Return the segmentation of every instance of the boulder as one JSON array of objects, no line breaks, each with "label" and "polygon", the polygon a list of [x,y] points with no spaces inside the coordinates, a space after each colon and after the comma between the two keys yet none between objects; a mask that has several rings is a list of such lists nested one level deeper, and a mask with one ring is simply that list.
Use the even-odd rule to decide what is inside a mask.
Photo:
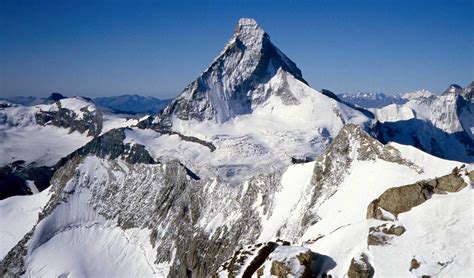
[{"label": "boulder", "polygon": [[352,259],[351,262],[347,275],[350,278],[363,278],[374,277],[375,271],[371,264],[370,263],[367,256],[365,254],[361,254],[357,259],[355,258]]},{"label": "boulder", "polygon": [[438,178],[426,181],[420,181],[416,183],[388,189],[378,198],[369,204],[367,210],[367,219],[372,218],[382,220],[388,220],[384,211],[394,215],[396,217],[401,213],[408,211],[412,208],[421,204],[430,199],[433,194],[446,194],[446,192],[457,192],[467,186],[467,185],[462,176],[461,170],[456,167],[452,173]]}]

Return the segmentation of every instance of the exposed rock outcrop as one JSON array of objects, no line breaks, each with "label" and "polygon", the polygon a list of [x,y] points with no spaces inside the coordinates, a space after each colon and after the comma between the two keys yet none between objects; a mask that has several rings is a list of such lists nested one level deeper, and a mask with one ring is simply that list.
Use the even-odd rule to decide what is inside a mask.
[{"label": "exposed rock outcrop", "polygon": [[357,258],[352,258],[351,263],[347,273],[348,278],[365,278],[374,277],[375,271],[371,264],[370,263],[368,258],[366,254],[362,254]]},{"label": "exposed rock outcrop", "polygon": [[455,168],[452,173],[435,179],[424,181],[420,181],[416,183],[388,189],[378,198],[370,203],[367,210],[367,219],[372,218],[383,220],[388,220],[384,216],[384,211],[388,212],[396,217],[399,214],[408,211],[412,208],[421,204],[430,199],[433,194],[446,194],[446,192],[457,192],[467,186],[467,185],[462,176],[462,172],[457,168]]},{"label": "exposed rock outcrop", "polygon": [[313,258],[311,250],[307,248],[298,246],[290,246],[290,242],[280,241],[275,242],[270,242],[257,244],[244,247],[235,252],[233,256],[220,266],[217,272],[212,275],[214,277],[254,277],[255,275],[258,277],[282,277],[312,277],[311,265]]},{"label": "exposed rock outcrop", "polygon": [[[62,107],[60,100],[55,103],[58,107],[56,111],[43,111],[41,110],[35,114],[36,123],[40,125],[53,125],[59,127],[68,129],[72,132],[77,131],[81,133],[87,132],[87,136],[97,136],[101,133],[103,125],[103,115],[101,111],[97,109],[90,110],[88,106],[79,108],[80,112],[75,111]],[[76,113],[82,114],[80,116]]]},{"label": "exposed rock outcrop", "polygon": [[73,153],[72,155],[78,154],[82,156],[93,155],[103,158],[115,159],[120,158],[132,164],[139,163],[143,163],[152,164],[157,162],[150,155],[143,145],[137,144],[124,143],[125,137],[125,128],[120,129],[114,129],[94,139]]},{"label": "exposed rock outcrop", "polygon": [[393,236],[398,236],[402,235],[405,231],[405,228],[402,226],[398,226],[390,223],[387,223],[371,228],[370,227],[367,242],[368,245],[384,245],[389,244],[390,240]]}]

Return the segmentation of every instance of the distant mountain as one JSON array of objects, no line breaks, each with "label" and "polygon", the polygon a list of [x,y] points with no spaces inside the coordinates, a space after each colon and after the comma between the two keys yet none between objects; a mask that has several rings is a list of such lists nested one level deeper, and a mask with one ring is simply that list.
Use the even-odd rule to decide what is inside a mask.
[{"label": "distant mountain", "polygon": [[12,97],[2,97],[1,99],[9,102],[14,104],[18,104],[26,106],[36,105],[37,104],[41,104],[43,99],[41,98],[36,97],[32,96],[16,96]]},{"label": "distant mountain", "polygon": [[160,99],[153,97],[147,96],[133,95],[129,95],[125,94],[125,95],[106,97],[99,97],[94,99],[94,102],[100,107],[108,108],[120,113],[133,114],[148,113],[155,114],[161,112],[171,100],[167,99]]},{"label": "distant mountain", "polygon": [[401,96],[403,95],[397,94],[391,95],[387,95],[383,93],[365,92],[359,92],[354,94],[338,94],[337,96],[342,100],[346,102],[351,103],[360,107],[367,108],[380,108],[390,104],[402,104],[408,101]]},{"label": "distant mountain", "polygon": [[414,146],[426,152],[442,158],[470,163],[474,162],[474,103],[472,97],[472,83],[464,89],[458,85],[450,85],[442,95],[438,96],[425,91],[418,91],[401,96],[408,102],[399,105],[393,104],[377,109],[372,110],[376,116],[378,122],[374,129],[377,137],[382,143],[393,142]]}]

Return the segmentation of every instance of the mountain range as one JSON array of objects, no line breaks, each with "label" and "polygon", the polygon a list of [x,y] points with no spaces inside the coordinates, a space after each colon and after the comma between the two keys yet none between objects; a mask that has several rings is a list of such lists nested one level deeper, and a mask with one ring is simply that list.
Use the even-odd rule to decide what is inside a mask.
[{"label": "mountain range", "polygon": [[474,248],[472,216],[474,173],[474,120],[473,83],[464,88],[452,84],[440,97],[423,90],[392,98],[377,94],[362,94],[352,97],[337,95],[327,90],[318,91],[309,86],[296,64],[271,42],[270,37],[253,19],[240,19],[231,39],[207,69],[162,109],[164,102],[133,96],[94,100],[82,97],[58,98],[27,106],[6,101],[0,102],[0,194],[0,234],[5,235],[0,252],[0,274],[5,277],[29,276],[90,277],[321,277],[452,276],[469,276],[474,270],[471,253]]}]

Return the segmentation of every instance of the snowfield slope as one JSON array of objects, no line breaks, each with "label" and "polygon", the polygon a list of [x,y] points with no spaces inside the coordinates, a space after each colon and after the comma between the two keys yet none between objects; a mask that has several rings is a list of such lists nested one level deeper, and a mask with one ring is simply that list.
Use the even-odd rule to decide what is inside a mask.
[{"label": "snowfield slope", "polygon": [[[390,188],[449,174],[462,163],[443,160],[424,153],[414,148],[395,144],[383,145],[354,125],[346,125],[328,149],[313,162],[293,165],[280,172],[254,177],[242,186],[234,187],[220,182],[219,178],[195,180],[178,161],[154,164],[128,163],[121,159],[111,160],[93,156],[75,157],[54,175],[51,198],[41,214],[37,225],[10,251],[1,264],[1,271],[6,276],[19,274],[51,276],[65,274],[81,276],[140,274],[144,276],[171,277],[182,276],[188,273],[201,277],[226,270],[218,267],[244,245],[284,240],[294,245],[302,245],[311,250],[315,267],[311,273],[326,273],[339,276],[347,273],[353,259],[365,254],[378,275],[390,274],[405,275],[412,273],[449,275],[473,270],[466,257],[465,262],[457,259],[472,246],[472,238],[465,235],[472,225],[468,214],[472,212],[472,183],[462,170],[458,174],[465,184],[458,193],[435,193],[422,204],[389,220],[367,219],[367,209],[370,203]],[[370,229],[386,223],[404,227],[406,231],[385,245],[369,246],[367,242]],[[407,267],[394,267],[384,261],[395,251],[404,255],[394,260],[394,265]],[[412,257],[416,258],[423,268],[409,271]],[[448,238],[448,230],[450,236],[457,237],[448,246],[443,243]],[[417,239],[417,249],[405,248]],[[281,258],[282,249],[268,259]],[[436,218],[430,220],[420,216],[425,213]],[[98,255],[105,249],[110,256]],[[441,223],[447,227],[442,230],[437,229]],[[433,258],[432,251],[441,252]],[[432,249],[435,235],[437,245]],[[290,255],[301,251],[293,250]]]}]

